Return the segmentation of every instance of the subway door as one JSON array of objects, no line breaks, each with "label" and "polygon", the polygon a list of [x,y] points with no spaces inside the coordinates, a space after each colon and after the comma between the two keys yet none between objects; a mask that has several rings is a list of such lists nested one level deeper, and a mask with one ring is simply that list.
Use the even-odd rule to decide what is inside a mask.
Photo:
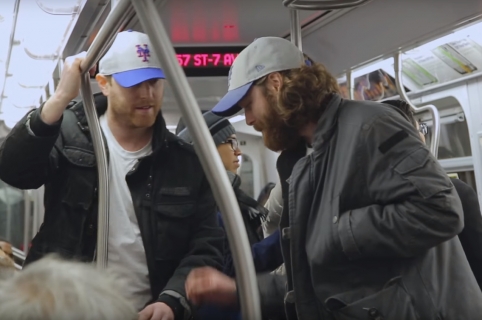
[{"label": "subway door", "polygon": [[[440,137],[438,151],[438,160],[450,177],[460,179],[469,184],[475,190],[477,190],[474,169],[474,163],[472,155],[472,150],[470,142],[468,124],[464,111],[459,102],[455,97],[450,96],[430,102],[439,109],[441,126],[440,131]],[[426,113],[422,115],[417,115],[421,123],[427,124],[429,130],[425,138],[428,146],[432,145],[432,135],[433,123],[431,114]]]},{"label": "subway door", "polygon": [[257,199],[264,186],[268,183],[277,181],[276,162],[278,154],[269,150],[264,146],[262,137],[261,136],[242,133],[237,133],[237,136],[242,154],[240,157],[240,167],[238,170],[238,174],[242,180],[241,189],[252,198]]}]

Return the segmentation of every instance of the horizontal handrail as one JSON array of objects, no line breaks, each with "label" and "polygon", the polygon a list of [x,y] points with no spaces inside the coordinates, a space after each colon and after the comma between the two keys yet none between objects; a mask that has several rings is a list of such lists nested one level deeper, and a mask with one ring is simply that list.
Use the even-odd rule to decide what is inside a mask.
[{"label": "horizontal handrail", "polygon": [[80,5],[76,5],[68,7],[61,7],[57,8],[49,7],[45,5],[40,1],[36,0],[36,3],[41,10],[51,15],[72,15],[78,13],[80,9]]},{"label": "horizontal handrail", "polygon": [[13,256],[23,261],[26,259],[26,254],[24,253],[25,252],[14,247],[12,247],[12,250]]},{"label": "horizontal handrail", "polygon": [[[24,262],[26,258],[26,254],[21,250],[18,249],[14,247],[12,247],[12,253],[14,257],[14,258],[19,260],[23,263]],[[22,265],[18,264],[14,261],[14,265],[16,270],[22,270]]]},{"label": "horizontal handrail", "polygon": [[283,5],[291,9],[304,10],[332,10],[349,8],[358,7],[373,0],[342,0],[340,1],[336,0],[321,1],[317,2],[313,1],[293,0],[284,0]]}]

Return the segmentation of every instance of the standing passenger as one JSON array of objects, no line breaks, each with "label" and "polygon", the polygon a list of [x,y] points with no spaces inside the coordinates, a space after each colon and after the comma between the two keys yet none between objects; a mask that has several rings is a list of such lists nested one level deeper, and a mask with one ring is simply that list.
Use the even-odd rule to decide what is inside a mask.
[{"label": "standing passenger", "polygon": [[[172,320],[190,316],[190,307],[185,298],[185,280],[191,268],[205,266],[221,268],[223,231],[217,226],[214,199],[198,158],[193,149],[168,131],[160,110],[164,91],[164,74],[145,34],[127,31],[118,34],[112,46],[100,62],[100,73],[95,77],[104,95],[95,96],[97,112],[108,151],[110,192],[109,197],[110,213],[108,247],[108,267],[116,270],[127,279],[129,292],[136,300],[141,319]],[[79,55],[66,60],[60,83],[54,95],[38,109],[28,113],[12,130],[0,149],[0,178],[7,183],[20,189],[35,189],[45,184],[45,220],[34,239],[25,263],[27,265],[49,253],[55,252],[66,258],[90,262],[96,259],[98,180],[95,156],[83,104],[69,102],[79,94],[83,56]]]},{"label": "standing passenger", "polygon": [[[232,185],[241,213],[251,250],[254,264],[256,272],[261,272],[272,271],[283,262],[281,251],[279,231],[264,239],[261,234],[261,222],[266,218],[267,212],[265,208],[258,204],[256,200],[248,196],[240,188],[241,182],[240,178],[237,174],[239,167],[239,157],[242,153],[237,140],[235,128],[231,124],[228,119],[214,115],[210,112],[206,112],[203,116],[214,141],[223,164]],[[238,310],[230,308],[221,308],[207,304],[200,308],[195,318],[198,320],[223,320],[240,319],[240,315]],[[223,249],[224,258],[223,273],[234,278],[236,273],[230,245],[226,237],[225,239]],[[181,119],[177,127],[176,131],[179,137],[192,145],[193,139],[189,130]],[[224,223],[220,212],[218,214],[218,221],[224,229]]]},{"label": "standing passenger", "polygon": [[[252,251],[255,268],[256,272],[272,271],[283,263],[281,253],[279,231],[277,231],[268,237],[263,239],[261,228],[262,223],[268,214],[267,210],[254,199],[247,195],[244,191],[240,189],[241,180],[237,173],[239,166],[239,161],[238,157],[242,154],[238,142],[235,129],[228,119],[217,116],[210,112],[206,112],[203,116],[209,129],[231,183],[241,211],[245,228]],[[224,263],[223,272],[230,276],[235,276],[234,262],[232,256],[229,244],[226,237],[224,247]],[[178,136],[192,145],[193,140],[189,130],[185,128],[182,118],[178,126]],[[224,227],[224,223],[220,213],[218,213],[219,224]]]},{"label": "standing passenger", "polygon": [[[232,67],[229,79],[229,91],[212,111],[226,117],[244,108],[247,123],[263,133],[265,145],[275,151],[291,149],[299,144],[300,136],[314,151],[297,161],[282,193],[289,195],[289,206],[284,206],[280,227],[284,230],[282,244],[289,290],[283,300],[283,283],[271,274],[258,276],[262,310],[266,316],[279,314],[285,303],[288,319],[478,319],[482,313],[482,295],[456,236],[463,228],[462,205],[450,179],[419,138],[418,134],[400,112],[387,105],[375,102],[346,100],[339,97],[337,81],[321,64],[305,65],[303,55],[295,45],[282,38],[264,37],[256,40],[240,53]],[[202,268],[192,271],[186,283],[188,297],[194,302],[237,303],[235,282],[213,269]]]}]

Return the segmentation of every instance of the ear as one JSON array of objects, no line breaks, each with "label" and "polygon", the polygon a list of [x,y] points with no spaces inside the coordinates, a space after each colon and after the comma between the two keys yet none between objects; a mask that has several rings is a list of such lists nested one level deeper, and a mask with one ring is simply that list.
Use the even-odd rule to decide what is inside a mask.
[{"label": "ear", "polygon": [[274,72],[268,75],[267,84],[268,89],[274,90],[275,92],[279,92],[280,89],[283,83],[283,79],[282,75],[278,72]]},{"label": "ear", "polygon": [[97,74],[95,78],[102,92],[106,97],[107,95],[108,97],[111,86],[111,85],[107,77],[101,74]]}]

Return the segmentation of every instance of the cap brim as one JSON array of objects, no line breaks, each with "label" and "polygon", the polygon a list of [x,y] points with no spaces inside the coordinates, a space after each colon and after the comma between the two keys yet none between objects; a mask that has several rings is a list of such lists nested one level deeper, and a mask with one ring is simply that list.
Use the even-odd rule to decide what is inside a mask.
[{"label": "cap brim", "polygon": [[241,110],[241,108],[238,104],[240,100],[244,97],[252,86],[253,82],[248,83],[242,86],[227,92],[227,93],[216,105],[211,111],[215,114],[219,116],[227,117],[235,114]]},{"label": "cap brim", "polygon": [[162,70],[157,68],[143,68],[141,69],[130,70],[124,72],[116,73],[112,75],[116,81],[119,85],[126,88],[131,87],[148,80],[157,79],[165,79],[165,76]]}]

